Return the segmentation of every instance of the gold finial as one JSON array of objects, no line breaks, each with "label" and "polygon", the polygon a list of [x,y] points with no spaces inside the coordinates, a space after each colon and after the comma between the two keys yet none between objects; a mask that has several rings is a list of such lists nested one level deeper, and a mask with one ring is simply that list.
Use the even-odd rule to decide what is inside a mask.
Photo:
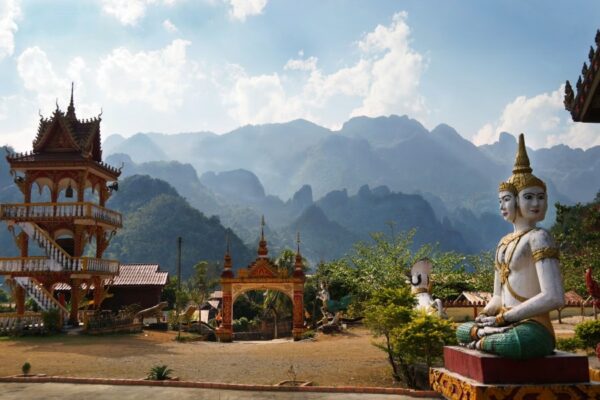
[{"label": "gold finial", "polygon": [[261,219],[261,237],[259,243],[258,254],[259,258],[267,258],[268,252],[267,242],[266,241],[264,235],[264,225],[265,227],[264,214]]},{"label": "gold finial", "polygon": [[297,241],[296,239],[297,245],[297,253],[300,254],[300,245],[301,241],[300,240],[300,234],[301,233],[297,232]]},{"label": "gold finial", "polygon": [[232,266],[232,260],[230,254],[230,243],[229,234],[227,231],[226,238],[226,252],[224,258],[223,273],[222,271],[221,277],[226,278],[231,278],[233,277]]},{"label": "gold finial", "polygon": [[517,193],[526,188],[536,186],[543,188],[546,192],[546,186],[544,182],[532,174],[532,170],[525,146],[524,134],[522,132],[519,136],[518,150],[515,158],[515,162],[512,176],[508,179],[507,183],[513,185]]},{"label": "gold finial", "polygon": [[522,132],[519,136],[518,148],[516,156],[513,170],[513,174],[522,173],[531,173],[532,171],[530,166],[530,162],[526,150],[524,138],[524,134]]}]

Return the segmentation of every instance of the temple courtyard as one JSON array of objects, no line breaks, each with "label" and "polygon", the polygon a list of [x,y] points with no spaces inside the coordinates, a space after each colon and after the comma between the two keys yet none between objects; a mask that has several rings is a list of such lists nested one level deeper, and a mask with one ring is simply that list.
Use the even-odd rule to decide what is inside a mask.
[{"label": "temple courtyard", "polygon": [[[175,342],[176,332],[145,331],[139,334],[98,336],[74,335],[62,335],[43,337],[0,338],[0,353],[3,361],[0,365],[0,376],[18,375],[24,362],[28,362],[32,365],[31,373],[58,376],[141,379],[153,365],[166,365],[173,370],[173,375],[188,381],[272,385],[291,378],[287,372],[293,364],[298,380],[311,381],[314,385],[327,386],[370,386],[391,387],[396,386],[391,377],[385,354],[372,345],[373,338],[366,328],[355,327],[343,334],[333,335],[319,335],[313,340],[294,342],[288,338],[268,341],[222,343],[197,341]],[[563,318],[563,324],[553,323],[559,337],[572,336],[575,324],[581,321],[580,315]],[[591,366],[598,367],[598,358],[589,357]]]},{"label": "temple courtyard", "polygon": [[272,385],[290,378],[287,372],[292,364],[299,380],[312,381],[315,385],[338,386],[394,386],[384,352],[371,345],[372,337],[365,328],[354,328],[344,334],[332,336],[319,335],[317,339],[295,342],[285,339],[271,341],[222,343],[194,341],[181,343],[174,341],[177,332],[145,331],[139,334],[94,337],[81,335],[65,335],[46,337],[0,338],[0,352],[2,359],[0,366],[0,376],[20,374],[21,367],[26,361],[32,365],[31,373],[63,376],[143,379],[152,366],[165,364],[174,371],[172,375],[184,380],[210,382]]}]

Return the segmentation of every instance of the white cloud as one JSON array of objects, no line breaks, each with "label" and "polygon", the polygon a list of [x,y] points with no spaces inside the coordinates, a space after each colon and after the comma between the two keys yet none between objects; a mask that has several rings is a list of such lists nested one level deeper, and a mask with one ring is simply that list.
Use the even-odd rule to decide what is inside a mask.
[{"label": "white cloud", "polygon": [[179,31],[177,27],[168,19],[167,19],[163,21],[163,26],[168,32],[172,33],[176,33]]},{"label": "white cloud", "polygon": [[267,4],[268,0],[224,0],[230,7],[229,14],[232,19],[235,19],[243,22],[249,16],[253,16],[261,14]]},{"label": "white cloud", "polygon": [[573,122],[570,115],[564,108],[563,102],[564,84],[556,90],[549,93],[543,93],[532,97],[520,96],[506,105],[498,121],[485,124],[473,138],[473,142],[478,145],[492,143],[497,140],[500,133],[504,131],[514,134],[525,133],[527,145],[533,148],[550,147],[560,143],[575,147],[587,148],[600,144],[600,127],[596,124],[582,124]]},{"label": "white cloud", "polygon": [[[38,104],[43,110],[47,111],[55,108],[56,99],[59,95],[64,93],[69,90],[69,84],[68,80],[59,78],[55,72],[52,65],[44,51],[38,47],[34,46],[23,51],[19,56],[17,60],[17,70],[25,88],[35,93],[37,97]],[[72,62],[73,73],[80,67],[75,66],[83,60],[74,59]]]},{"label": "white cloud", "polygon": [[277,122],[283,122],[297,117],[302,114],[298,99],[288,97],[283,87],[282,83],[278,74],[254,76],[247,76],[242,72],[231,89],[225,96],[225,101],[233,106],[229,110],[230,117],[243,124],[251,123],[255,124]]},{"label": "white cloud", "polygon": [[358,44],[360,49],[367,55],[372,55],[371,82],[368,93],[363,100],[362,105],[351,112],[353,116],[365,115],[370,116],[375,116],[393,113],[409,113],[413,115],[426,113],[424,97],[419,93],[419,84],[421,75],[425,67],[423,57],[409,46],[410,28],[406,22],[407,16],[406,11],[394,14],[392,24],[388,27],[379,25]]},{"label": "white cloud", "polygon": [[102,8],[105,13],[118,19],[121,24],[126,25],[136,25],[137,23],[145,14],[147,2],[146,0],[102,0]]},{"label": "white cloud", "polygon": [[306,59],[292,59],[288,60],[284,67],[284,70],[295,70],[308,71],[312,71],[316,70],[316,67],[318,59],[315,57],[310,57]]},{"label": "white cloud", "polygon": [[21,16],[21,12],[20,5],[18,0],[5,0],[0,3],[0,60],[13,54],[15,45],[14,40],[15,33],[18,29],[17,22]]},{"label": "white cloud", "polygon": [[[107,14],[114,17],[122,24],[131,26],[135,25],[145,16],[146,10],[148,5],[158,3],[158,0],[101,0],[102,4],[102,10]],[[175,4],[177,0],[163,0],[162,3],[168,6]]]},{"label": "white cloud", "polygon": [[[306,118],[333,128],[338,126],[349,117],[359,115],[378,116],[384,114],[410,114],[415,117],[424,116],[427,112],[424,99],[419,92],[419,81],[424,68],[423,57],[409,46],[410,30],[406,22],[407,13],[397,13],[389,26],[378,26],[356,44],[361,56],[354,64],[328,73],[319,68],[317,58],[313,56],[305,58],[302,50],[298,53],[300,58],[288,60],[283,68],[283,76],[276,73],[248,76],[240,65],[229,76],[233,83],[222,89],[225,105],[230,108],[230,115],[240,124],[280,121],[282,117],[295,118]],[[285,75],[285,71],[299,71],[309,73]],[[259,87],[264,91],[263,96],[258,93]],[[268,115],[273,115],[274,120],[268,121]]]},{"label": "white cloud", "polygon": [[138,101],[150,104],[155,110],[166,111],[174,106],[180,106],[183,101],[183,93],[189,84],[188,79],[192,73],[198,75],[186,58],[186,47],[192,43],[181,39],[177,39],[163,49],[154,51],[131,53],[127,48],[117,48],[102,60],[99,68],[97,81],[98,85],[110,99],[123,103]]}]

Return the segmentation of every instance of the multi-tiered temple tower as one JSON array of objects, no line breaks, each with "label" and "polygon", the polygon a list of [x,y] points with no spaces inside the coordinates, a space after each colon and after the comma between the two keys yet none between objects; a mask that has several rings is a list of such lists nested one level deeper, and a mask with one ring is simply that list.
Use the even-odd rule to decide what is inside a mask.
[{"label": "multi-tiered temple tower", "polygon": [[[101,162],[100,117],[80,121],[76,116],[72,90],[70,104],[65,114],[57,107],[50,118],[40,117],[39,129],[33,144],[33,151],[26,153],[10,153],[6,156],[15,182],[24,196],[22,203],[2,204],[0,208],[0,219],[6,222],[20,252],[20,258],[0,258],[0,274],[12,279],[17,311],[20,316],[24,313],[25,295],[31,297],[43,309],[58,308],[71,324],[78,324],[78,307],[85,291],[94,286],[94,306],[99,308],[104,292],[104,281],[119,273],[119,261],[103,259],[103,254],[116,230],[121,227],[122,219],[119,213],[104,207],[112,191],[118,189],[117,180],[121,171]],[[71,286],[70,311],[52,293],[53,285],[63,282]]]}]

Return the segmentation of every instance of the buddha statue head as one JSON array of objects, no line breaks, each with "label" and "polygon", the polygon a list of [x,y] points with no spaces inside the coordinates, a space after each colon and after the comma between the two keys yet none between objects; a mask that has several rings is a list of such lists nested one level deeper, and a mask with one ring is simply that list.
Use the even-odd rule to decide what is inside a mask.
[{"label": "buddha statue head", "polygon": [[504,220],[508,222],[514,222],[517,214],[517,196],[518,194],[516,188],[511,183],[505,182],[501,182],[499,186],[498,192],[499,206],[501,214]]},{"label": "buddha statue head", "polygon": [[519,137],[518,148],[512,175],[506,183],[512,185],[517,196],[516,199],[518,210],[515,218],[521,217],[534,223],[544,220],[547,209],[547,196],[545,183],[534,175],[533,176],[525,146],[524,135],[520,133]]}]

